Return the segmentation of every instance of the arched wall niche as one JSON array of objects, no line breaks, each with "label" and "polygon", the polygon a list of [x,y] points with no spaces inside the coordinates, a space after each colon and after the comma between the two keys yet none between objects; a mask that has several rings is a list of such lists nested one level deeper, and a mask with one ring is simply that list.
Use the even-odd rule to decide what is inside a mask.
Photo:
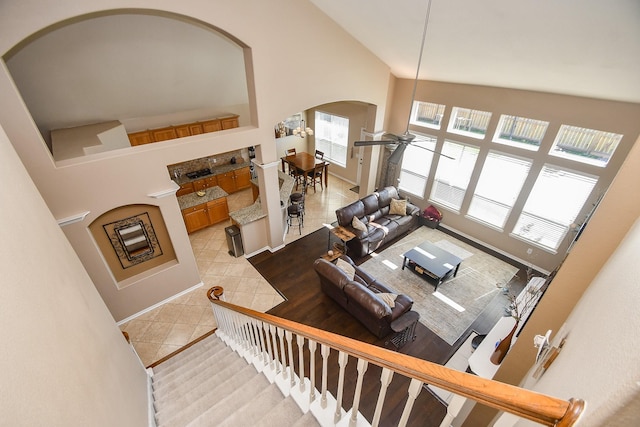
[{"label": "arched wall niche", "polygon": [[117,283],[118,288],[124,288],[129,284],[128,280],[138,275],[167,263],[177,262],[177,258],[159,207],[154,205],[139,204],[118,207],[106,212],[97,218],[89,225],[89,229],[101,254]]},{"label": "arched wall niche", "polygon": [[251,115],[254,96],[250,91],[252,87],[251,49],[243,42],[224,30],[190,17],[161,11],[134,9],[119,9],[79,16],[56,23],[28,37],[9,51],[3,58],[18,89],[45,142],[52,152],[51,131],[113,122],[122,124],[122,134],[204,120],[229,115],[239,115],[240,126],[252,124],[255,120]]}]

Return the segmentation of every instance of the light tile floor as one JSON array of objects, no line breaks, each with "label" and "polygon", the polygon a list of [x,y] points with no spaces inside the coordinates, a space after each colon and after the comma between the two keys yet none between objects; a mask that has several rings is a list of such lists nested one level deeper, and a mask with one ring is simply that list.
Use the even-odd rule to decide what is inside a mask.
[{"label": "light tile floor", "polygon": [[[244,257],[235,258],[228,253],[225,229],[231,223],[223,222],[194,233],[189,236],[200,274],[203,286],[168,302],[133,319],[119,327],[127,332],[135,349],[145,367],[176,350],[214,328],[216,324],[210,304],[206,296],[206,291],[215,285],[224,287],[226,301],[265,312],[284,300]],[[322,227],[324,223],[330,223],[336,221],[335,210],[357,199],[359,194],[349,190],[354,185],[330,175],[328,187],[314,193],[313,189],[306,195],[304,225],[300,233],[297,226],[292,227],[285,236],[285,245]],[[243,190],[228,197],[229,211],[235,211],[252,203],[252,190]]]}]

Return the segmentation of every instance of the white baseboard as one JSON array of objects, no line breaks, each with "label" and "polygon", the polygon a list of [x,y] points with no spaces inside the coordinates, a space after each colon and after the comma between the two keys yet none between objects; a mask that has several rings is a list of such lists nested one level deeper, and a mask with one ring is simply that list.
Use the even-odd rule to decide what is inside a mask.
[{"label": "white baseboard", "polygon": [[117,321],[117,325],[120,326],[125,323],[130,321],[148,312],[165,304],[190,292],[203,286],[202,281],[196,285],[183,291],[168,298],[141,311],[118,322]]},{"label": "white baseboard", "polygon": [[514,256],[513,255],[494,247],[486,243],[464,233],[456,229],[441,223],[439,226],[468,239],[487,248],[524,265],[532,268],[546,275],[550,275],[550,272],[540,267]]}]

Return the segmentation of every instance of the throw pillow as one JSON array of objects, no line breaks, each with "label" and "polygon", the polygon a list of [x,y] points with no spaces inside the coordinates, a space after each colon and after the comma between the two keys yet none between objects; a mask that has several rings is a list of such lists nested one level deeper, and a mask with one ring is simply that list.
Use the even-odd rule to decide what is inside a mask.
[{"label": "throw pillow", "polygon": [[347,262],[342,259],[338,258],[337,263],[336,261],[336,266],[345,272],[345,274],[350,278],[348,279],[353,280],[355,275],[355,269],[351,264]]},{"label": "throw pillow", "polygon": [[352,226],[357,230],[363,231],[365,232],[367,231],[367,227],[366,226],[359,218],[354,216],[352,222]]},{"label": "throw pillow", "polygon": [[398,215],[402,216],[406,215],[406,200],[395,199],[391,199],[390,208],[390,209],[389,213],[393,215]]},{"label": "throw pillow", "polygon": [[379,293],[377,294],[389,307],[394,308],[395,306],[395,299],[396,299],[398,295],[390,293]]}]

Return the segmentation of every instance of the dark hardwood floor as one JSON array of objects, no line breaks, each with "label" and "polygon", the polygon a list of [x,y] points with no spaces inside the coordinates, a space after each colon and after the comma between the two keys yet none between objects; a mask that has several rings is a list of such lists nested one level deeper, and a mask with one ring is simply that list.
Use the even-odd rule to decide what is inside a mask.
[{"label": "dark hardwood floor", "polygon": [[[250,262],[276,290],[283,295],[285,301],[268,312],[274,315],[382,347],[395,349],[388,341],[390,337],[379,339],[371,333],[359,322],[321,291],[320,282],[313,268],[313,262],[325,253],[329,230],[323,228],[288,245],[276,253],[264,252],[249,258]],[[486,334],[503,314],[505,299],[495,298],[454,345],[450,345],[420,323],[416,326],[416,339],[402,347],[399,352],[436,363],[445,364],[472,332]],[[425,387],[414,407],[409,426],[438,426],[446,413],[446,406]],[[382,427],[396,425],[404,405],[409,380],[396,376],[392,382],[388,392],[381,422]],[[371,365],[366,374],[360,411],[368,420],[372,418],[379,385],[380,369]],[[526,271],[523,266],[455,234],[449,234],[520,268],[511,285],[516,292],[523,287],[526,281]],[[347,382],[345,393],[344,407],[351,408],[354,384]],[[329,388],[334,394],[337,384],[337,375],[331,372],[329,379]],[[356,363],[350,360],[346,370],[350,373],[355,373]],[[320,378],[320,362],[316,362],[317,378]],[[365,261],[366,257],[354,261],[359,264]],[[337,358],[333,351],[330,357]],[[367,400],[367,395],[376,396]]]}]

